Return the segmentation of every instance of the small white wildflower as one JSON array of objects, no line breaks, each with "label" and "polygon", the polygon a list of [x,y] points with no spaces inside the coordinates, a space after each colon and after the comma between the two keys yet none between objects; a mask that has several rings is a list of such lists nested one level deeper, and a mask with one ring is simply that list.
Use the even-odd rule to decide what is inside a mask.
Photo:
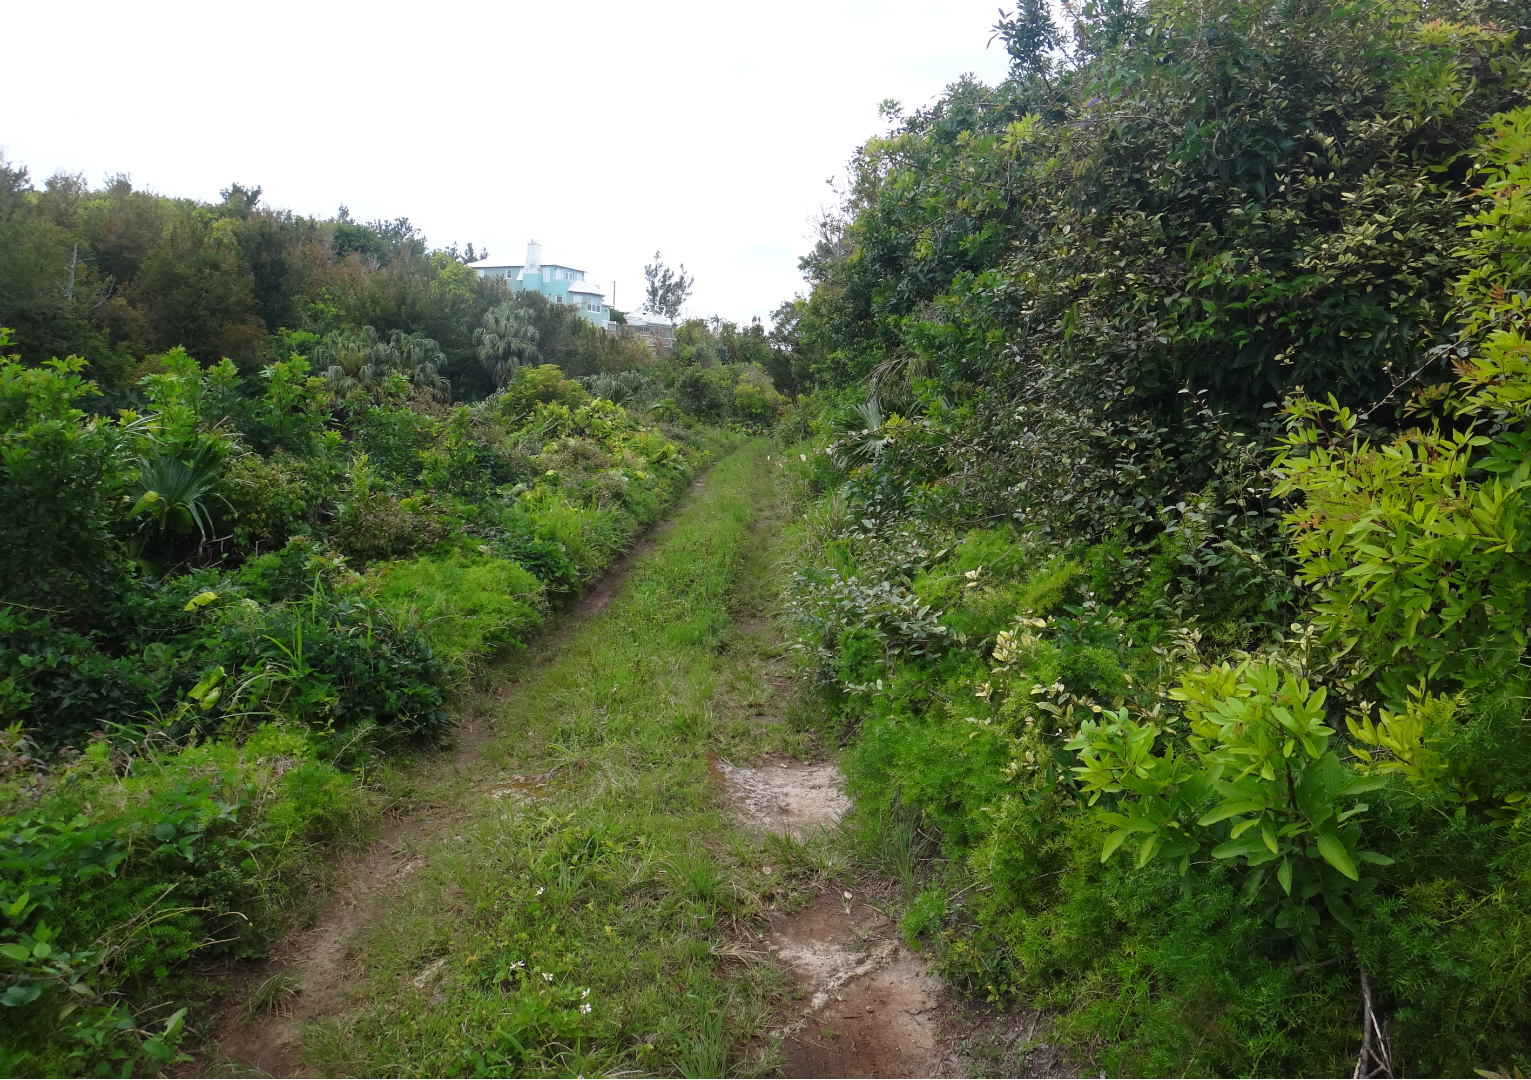
[{"label": "small white wildflower", "polygon": [[590,993],[589,988],[584,988],[581,992],[581,999],[588,999]]},{"label": "small white wildflower", "polygon": [[582,1014],[589,1014],[592,1010],[592,1006],[587,1003],[580,1005],[579,1010]]},{"label": "small white wildflower", "polygon": [[543,972],[542,974],[545,981],[549,982],[553,981],[554,977],[552,973],[547,972]]},{"label": "small white wildflower", "polygon": [[539,897],[544,894],[546,890],[546,886],[539,886],[539,887],[535,895]]}]

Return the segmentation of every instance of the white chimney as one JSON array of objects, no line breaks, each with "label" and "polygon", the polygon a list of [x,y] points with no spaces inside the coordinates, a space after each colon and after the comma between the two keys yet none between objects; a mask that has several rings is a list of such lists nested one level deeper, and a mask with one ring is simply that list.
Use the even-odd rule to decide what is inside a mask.
[{"label": "white chimney", "polygon": [[528,241],[524,271],[526,273],[536,273],[540,275],[542,270],[540,258],[541,246],[536,240]]}]

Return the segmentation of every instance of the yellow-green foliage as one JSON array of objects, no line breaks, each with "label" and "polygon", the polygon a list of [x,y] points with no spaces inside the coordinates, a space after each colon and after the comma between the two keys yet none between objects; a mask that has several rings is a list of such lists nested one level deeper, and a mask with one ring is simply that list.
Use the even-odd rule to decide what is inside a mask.
[{"label": "yellow-green foliage", "polygon": [[626,542],[629,533],[615,516],[598,509],[575,505],[557,490],[539,487],[526,498],[523,505],[535,522],[536,535],[540,539],[552,541],[562,546],[568,557],[578,568],[582,576],[587,577],[608,564]]},{"label": "yellow-green foliage", "polygon": [[1474,230],[1466,253],[1475,261],[1455,284],[1460,316],[1465,324],[1458,384],[1422,390],[1413,403],[1421,410],[1442,402],[1454,414],[1449,424],[1436,423],[1377,443],[1365,436],[1364,416],[1330,397],[1326,403],[1299,397],[1288,404],[1289,432],[1277,460],[1279,491],[1302,499],[1286,518],[1306,582],[1317,587],[1314,620],[1341,652],[1351,652],[1397,707],[1403,704],[1406,687],[1424,682],[1471,689],[1494,682],[1527,651],[1531,579],[1524,556],[1531,533],[1531,442],[1525,430],[1531,391],[1531,347],[1522,331],[1531,268],[1524,255],[1531,226],[1531,205],[1523,194],[1531,168],[1531,108],[1495,116],[1492,136],[1480,152],[1489,207],[1463,221]]},{"label": "yellow-green foliage", "polygon": [[404,618],[418,621],[431,646],[459,671],[465,671],[476,659],[499,648],[522,644],[525,633],[540,621],[545,592],[538,579],[515,562],[479,553],[458,552],[447,555],[433,555],[387,565],[381,572],[384,582],[380,596]]},{"label": "yellow-green foliage", "polygon": [[508,416],[519,416],[530,412],[539,404],[560,404],[574,409],[590,401],[590,396],[579,383],[567,378],[557,365],[545,364],[536,367],[522,367],[517,369],[510,384],[497,400],[497,406]]},{"label": "yellow-green foliage", "polygon": [[913,590],[932,607],[946,610],[948,624],[963,634],[984,636],[1009,625],[1017,612],[1044,614],[1061,602],[1068,587],[1085,573],[1078,563],[1056,555],[1038,564],[1011,528],[971,530],[938,563],[916,577]]}]

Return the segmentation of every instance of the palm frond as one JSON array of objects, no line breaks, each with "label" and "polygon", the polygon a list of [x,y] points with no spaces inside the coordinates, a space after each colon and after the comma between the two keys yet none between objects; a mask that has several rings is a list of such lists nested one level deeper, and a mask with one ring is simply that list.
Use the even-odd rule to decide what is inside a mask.
[{"label": "palm frond", "polygon": [[539,356],[538,347],[539,334],[526,312],[512,303],[503,303],[486,313],[482,326],[474,331],[475,350],[480,363],[495,384],[497,390],[508,384],[516,368],[536,362]]},{"label": "palm frond", "polygon": [[831,429],[836,441],[829,449],[837,465],[845,469],[856,468],[871,463],[880,455],[888,439],[880,433],[886,422],[879,402],[874,398],[865,402],[851,406],[831,419]]},{"label": "palm frond", "polygon": [[221,474],[223,446],[216,437],[203,437],[187,453],[177,454],[158,446],[152,455],[139,458],[140,476],[132,492],[138,497],[128,517],[135,517],[147,511],[150,515],[145,524],[152,522],[161,536],[171,531],[185,533],[194,527],[205,539],[211,527],[211,517],[206,504],[208,496],[213,494]]},{"label": "palm frond", "polygon": [[619,405],[636,404],[649,395],[651,388],[648,378],[640,371],[631,370],[620,372],[603,372],[577,380],[592,394]]}]

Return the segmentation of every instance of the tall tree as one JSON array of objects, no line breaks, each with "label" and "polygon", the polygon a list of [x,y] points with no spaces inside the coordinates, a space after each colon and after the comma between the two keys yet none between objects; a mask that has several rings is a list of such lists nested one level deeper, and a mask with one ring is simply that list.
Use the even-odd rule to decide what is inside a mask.
[{"label": "tall tree", "polygon": [[523,365],[536,363],[539,357],[538,350],[539,333],[526,311],[509,302],[505,302],[488,311],[485,315],[482,326],[474,331],[474,345],[480,363],[493,382],[497,390],[502,390],[509,382],[516,368]]},{"label": "tall tree", "polygon": [[676,319],[686,301],[691,295],[694,279],[686,274],[684,264],[680,264],[678,271],[672,270],[663,263],[660,252],[656,251],[653,263],[645,265],[646,293],[643,310],[664,316],[672,321]]}]

